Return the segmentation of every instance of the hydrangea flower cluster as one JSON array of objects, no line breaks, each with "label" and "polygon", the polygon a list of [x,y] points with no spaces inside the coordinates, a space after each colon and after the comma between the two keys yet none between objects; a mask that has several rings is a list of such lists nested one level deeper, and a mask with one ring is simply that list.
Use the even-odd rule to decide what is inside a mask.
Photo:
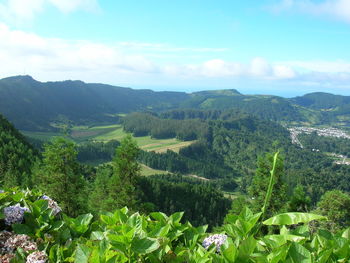
[{"label": "hydrangea flower cluster", "polygon": [[205,238],[202,244],[205,249],[208,249],[214,242],[216,249],[217,250],[215,251],[220,252],[220,248],[225,242],[227,238],[227,235],[223,234],[215,234],[210,236],[206,238]]},{"label": "hydrangea flower cluster", "polygon": [[14,224],[21,223],[24,217],[24,213],[30,211],[29,209],[25,207],[21,207],[20,204],[16,204],[15,206],[11,206],[4,208],[5,219],[5,223],[6,225],[10,225]]},{"label": "hydrangea flower cluster", "polygon": [[29,236],[22,234],[16,234],[12,232],[2,231],[0,234],[0,263],[10,263],[11,259],[15,256],[16,249],[21,248],[27,253],[31,253],[27,258],[26,263],[43,263],[47,262],[47,257],[45,253],[38,250],[37,244],[31,240]]},{"label": "hydrangea flower cluster", "polygon": [[45,253],[41,251],[36,251],[34,252],[27,257],[26,262],[27,263],[46,263],[47,259],[47,257]]},{"label": "hydrangea flower cluster", "polygon": [[48,201],[48,206],[51,210],[52,209],[54,215],[56,215],[62,211],[62,209],[58,206],[57,202],[56,202],[48,196],[44,195],[40,198]]},{"label": "hydrangea flower cluster", "polygon": [[38,249],[36,243],[30,240],[30,237],[24,234],[17,234],[10,236],[6,241],[4,245],[4,246],[7,250],[12,252],[16,250],[16,249],[20,247],[21,248],[25,251],[27,252],[29,251],[33,251]]}]

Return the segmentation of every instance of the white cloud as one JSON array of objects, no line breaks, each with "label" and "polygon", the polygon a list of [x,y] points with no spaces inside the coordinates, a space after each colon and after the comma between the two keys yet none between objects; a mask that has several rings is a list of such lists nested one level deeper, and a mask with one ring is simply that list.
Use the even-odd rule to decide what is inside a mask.
[{"label": "white cloud", "polygon": [[312,14],[317,15],[324,15],[336,18],[350,23],[350,0],[326,0],[322,1],[300,0],[282,0],[281,2],[271,8],[274,11],[279,12],[287,10],[293,10]]},{"label": "white cloud", "polygon": [[[120,73],[144,73],[157,72],[155,64],[144,57],[137,55],[128,55],[121,52],[117,47],[84,41],[70,41],[62,39],[44,38],[34,34],[21,31],[12,30],[4,24],[0,24],[0,57],[2,62],[0,68],[0,77],[12,75],[22,74],[23,72],[48,79],[53,76],[60,76],[60,78],[70,78],[76,76],[73,78],[92,79],[93,74],[101,73],[113,75]],[[68,72],[69,76],[64,77]]]},{"label": "white cloud", "polygon": [[42,11],[43,9],[43,5],[45,4],[45,0],[8,0],[4,3],[0,3],[0,17],[6,20],[14,19],[29,20],[33,19],[35,14]]},{"label": "white cloud", "polygon": [[197,65],[189,64],[190,65],[174,66],[166,67],[164,72],[168,74],[178,75],[187,76],[185,77],[193,76],[210,78],[231,77],[237,77],[261,79],[269,80],[284,79],[288,79],[295,78],[297,74],[292,68],[286,65],[278,64],[272,64],[260,57],[255,57],[257,58],[253,58],[251,62],[247,64],[236,62],[231,62],[220,59],[214,59],[206,61],[201,64]]},{"label": "white cloud", "polygon": [[276,78],[281,79],[291,79],[295,78],[297,74],[296,73],[292,68],[285,65],[277,65],[273,67],[273,74]]},{"label": "white cloud", "polygon": [[308,71],[326,73],[350,73],[350,62],[339,60],[335,60],[337,61],[284,61],[283,63],[284,65],[288,65],[295,68],[299,68],[303,70],[304,71]]},{"label": "white cloud", "polygon": [[251,63],[251,72],[253,75],[262,77],[267,76],[271,74],[272,69],[270,65],[265,59],[258,57],[256,58],[254,58]]},{"label": "white cloud", "polygon": [[0,4],[0,20],[11,22],[17,22],[22,23],[28,21],[33,20],[37,14],[41,12],[47,7],[51,5],[58,9],[62,12],[66,13],[75,11],[79,9],[90,11],[99,10],[99,8],[97,0],[7,0]]}]

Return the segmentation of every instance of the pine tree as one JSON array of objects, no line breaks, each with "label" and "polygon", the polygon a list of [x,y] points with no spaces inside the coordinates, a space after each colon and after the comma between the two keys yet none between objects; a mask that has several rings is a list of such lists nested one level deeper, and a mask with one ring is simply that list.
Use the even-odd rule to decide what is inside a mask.
[{"label": "pine tree", "polygon": [[301,185],[297,185],[294,189],[293,194],[290,200],[288,210],[292,212],[308,212],[309,208],[311,205],[311,198],[308,196],[307,196],[303,186]]},{"label": "pine tree", "polygon": [[140,174],[140,166],[137,160],[138,155],[140,151],[136,143],[132,138],[131,135],[127,135],[121,142],[120,146],[116,150],[116,154],[113,160],[114,172],[112,177],[108,188],[109,194],[109,200],[112,202],[111,207],[116,207],[127,206],[130,208],[135,208],[136,200],[136,194],[135,190],[137,178]]},{"label": "pine tree", "polygon": [[108,191],[111,178],[113,171],[112,166],[106,164],[98,167],[95,179],[91,186],[91,190],[89,196],[89,211],[93,212],[94,214],[98,214],[104,211],[110,211],[111,205],[110,206],[111,200],[109,200],[110,196]]},{"label": "pine tree", "polygon": [[34,183],[49,196],[55,200],[58,201],[63,210],[68,214],[72,216],[78,215],[80,213],[85,211],[86,203],[84,199],[86,196],[86,183],[82,175],[80,166],[77,160],[77,151],[74,143],[63,138],[55,138],[51,143],[44,145],[43,159],[41,163],[37,165],[34,174]]},{"label": "pine tree", "polygon": [[[270,171],[272,170],[273,160],[273,155],[267,153],[266,156],[258,158],[258,167],[252,181],[251,185],[248,189],[249,194],[253,200],[252,204],[254,211],[260,211],[263,206],[269,183],[270,177]],[[273,185],[274,183],[273,189],[272,196],[266,211],[267,211],[267,216],[270,216],[279,212],[285,207],[287,199],[286,186],[282,178],[284,170],[283,165],[283,160],[279,157],[278,157],[276,166],[276,170]]]}]

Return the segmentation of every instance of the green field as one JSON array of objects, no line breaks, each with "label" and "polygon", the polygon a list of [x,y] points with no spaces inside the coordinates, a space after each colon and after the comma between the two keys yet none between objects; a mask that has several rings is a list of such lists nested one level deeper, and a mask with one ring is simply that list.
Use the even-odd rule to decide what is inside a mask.
[{"label": "green field", "polygon": [[[90,127],[86,126],[75,126],[71,128],[69,138],[73,140],[77,143],[80,143],[90,141],[107,142],[111,140],[120,140],[127,135],[120,124],[115,125],[99,126]],[[168,150],[171,150],[178,153],[180,149],[189,145],[195,141],[180,141],[175,138],[167,139],[155,139],[148,136],[143,136],[141,137],[134,137],[135,140],[140,148],[146,151],[165,152]],[[45,141],[51,140],[50,139],[55,136],[63,136],[63,133],[43,132],[35,132],[21,131],[25,136]]]},{"label": "green field", "polygon": [[141,175],[144,176],[148,176],[160,174],[172,174],[167,171],[154,169],[153,169],[143,164],[141,164]]},{"label": "green field", "polygon": [[59,136],[63,136],[63,134],[62,133],[48,132],[38,132],[24,131],[22,130],[21,132],[24,136],[43,141],[49,141],[52,137]]}]

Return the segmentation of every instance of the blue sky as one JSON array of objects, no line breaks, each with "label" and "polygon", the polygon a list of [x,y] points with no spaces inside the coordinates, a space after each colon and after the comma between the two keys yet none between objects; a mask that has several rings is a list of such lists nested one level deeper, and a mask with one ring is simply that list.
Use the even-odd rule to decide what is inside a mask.
[{"label": "blue sky", "polygon": [[159,90],[198,91],[196,90],[234,88],[244,93],[275,94],[285,96],[292,96],[314,91],[331,92],[350,96],[350,0],[274,0],[248,1],[178,0],[174,1],[154,0],[123,1],[93,0],[0,0],[0,58],[3,62],[0,68],[0,77],[23,74],[29,74],[41,81],[73,79],[80,79],[87,82],[99,82],[136,88],[148,88]]}]

